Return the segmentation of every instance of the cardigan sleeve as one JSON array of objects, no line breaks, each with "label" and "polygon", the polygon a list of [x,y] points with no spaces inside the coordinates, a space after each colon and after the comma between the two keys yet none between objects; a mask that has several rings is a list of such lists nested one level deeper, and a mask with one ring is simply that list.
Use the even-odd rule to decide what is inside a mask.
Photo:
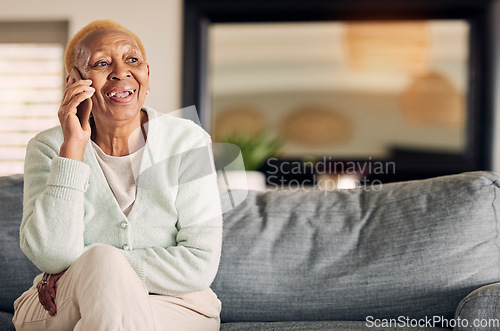
[{"label": "cardigan sleeve", "polygon": [[215,276],[218,268],[221,251],[222,239],[222,215],[216,174],[213,161],[210,137],[203,131],[204,135],[198,138],[188,153],[184,153],[179,165],[178,188],[175,205],[178,215],[177,224],[176,245],[168,247],[154,247],[143,249],[136,249],[124,252],[130,263],[151,293],[173,295],[203,290],[209,287]]},{"label": "cardigan sleeve", "polygon": [[53,274],[58,273],[68,268],[83,252],[84,241],[83,237],[84,233],[84,193],[89,176],[90,168],[88,164],[58,156],[57,148],[51,147],[49,143],[43,141],[37,136],[30,141],[27,147],[25,163],[24,185],[23,217],[20,229],[20,246],[27,257],[42,271]]}]

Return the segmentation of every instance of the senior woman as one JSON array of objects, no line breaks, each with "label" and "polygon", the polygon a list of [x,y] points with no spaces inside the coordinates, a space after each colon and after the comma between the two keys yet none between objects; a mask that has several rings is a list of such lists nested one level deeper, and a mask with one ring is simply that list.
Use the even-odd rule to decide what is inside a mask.
[{"label": "senior woman", "polygon": [[16,300],[13,322],[17,330],[215,330],[219,327],[220,302],[209,287],[217,271],[220,256],[222,225],[220,205],[209,136],[197,125],[190,121],[159,113],[143,105],[149,90],[149,69],[142,44],[138,37],[117,23],[107,20],[92,22],[76,34],[65,49],[65,65],[68,73],[67,84],[59,111],[60,126],[38,134],[28,144],[25,165],[24,210],[20,233],[22,251],[44,273],[35,279],[33,287]]}]

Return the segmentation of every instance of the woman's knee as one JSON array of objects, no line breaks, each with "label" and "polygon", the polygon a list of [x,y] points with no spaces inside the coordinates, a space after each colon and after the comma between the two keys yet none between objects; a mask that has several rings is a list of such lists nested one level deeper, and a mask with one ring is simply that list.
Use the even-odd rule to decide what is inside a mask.
[{"label": "woman's knee", "polygon": [[97,257],[113,255],[118,255],[123,256],[119,249],[113,246],[106,244],[96,244],[88,249],[82,256],[85,255],[91,255]]},{"label": "woman's knee", "polygon": [[112,246],[104,244],[100,244],[92,247],[87,250],[75,263],[83,263],[89,267],[94,267],[100,269],[109,269],[113,270],[121,265],[129,265],[128,261],[120,250]]},{"label": "woman's knee", "polygon": [[107,287],[111,284],[120,284],[125,279],[135,278],[140,284],[140,280],[121,250],[109,245],[100,244],[92,247],[79,257],[62,277],[59,282],[72,284],[78,288],[85,288],[89,289]]}]

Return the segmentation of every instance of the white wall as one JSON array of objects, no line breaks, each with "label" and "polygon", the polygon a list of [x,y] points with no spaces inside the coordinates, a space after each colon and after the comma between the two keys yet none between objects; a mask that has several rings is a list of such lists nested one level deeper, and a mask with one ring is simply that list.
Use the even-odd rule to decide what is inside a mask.
[{"label": "white wall", "polygon": [[97,19],[112,19],[123,25],[138,35],[144,44],[147,54],[147,60],[150,65],[151,71],[150,81],[151,91],[145,104],[163,112],[171,111],[181,107],[181,78],[182,64],[181,60],[182,44],[182,0],[149,0],[133,1],[129,0],[113,1],[104,1],[88,0],[81,2],[62,0],[22,0],[18,1],[6,0],[0,0],[0,20],[7,21],[42,20],[69,20],[70,37],[88,23]]}]

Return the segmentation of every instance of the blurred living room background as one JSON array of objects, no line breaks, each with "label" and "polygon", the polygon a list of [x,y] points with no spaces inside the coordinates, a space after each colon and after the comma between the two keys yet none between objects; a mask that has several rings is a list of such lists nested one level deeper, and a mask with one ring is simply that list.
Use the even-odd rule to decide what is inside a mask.
[{"label": "blurred living room background", "polygon": [[[274,169],[280,169],[279,179],[304,181],[309,173],[303,169],[294,174],[285,167],[296,163],[320,165],[319,171],[339,174],[338,165],[393,163],[396,170],[367,173],[365,169],[355,168],[356,174],[385,182],[425,178],[471,170],[500,170],[499,140],[500,136],[500,103],[496,92],[500,82],[500,18],[500,4],[496,1],[421,1],[421,7],[416,0],[395,2],[387,0],[379,3],[380,11],[370,16],[367,1],[329,1],[299,1],[255,1],[252,5],[232,4],[223,1],[177,0],[133,2],[126,0],[119,3],[90,1],[74,4],[60,0],[11,2],[0,0],[0,175],[22,173],[25,144],[37,132],[58,124],[57,111],[66,79],[62,59],[65,43],[78,30],[92,20],[107,18],[117,21],[136,33],[143,40],[151,70],[151,92],[145,104],[165,113],[195,104],[203,127],[211,133],[214,143],[240,142],[245,162],[256,156],[253,168],[267,175]],[[277,162],[272,168],[269,157]]]}]

